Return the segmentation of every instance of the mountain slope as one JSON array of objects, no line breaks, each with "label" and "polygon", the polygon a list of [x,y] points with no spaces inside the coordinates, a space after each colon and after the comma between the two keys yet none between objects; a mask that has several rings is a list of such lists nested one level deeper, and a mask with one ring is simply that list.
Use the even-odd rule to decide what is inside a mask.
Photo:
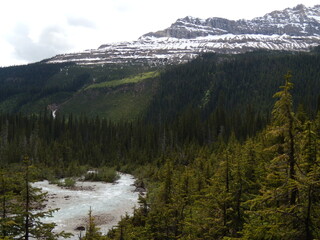
[{"label": "mountain slope", "polygon": [[[27,114],[40,112],[47,108],[53,111],[58,109],[57,113],[62,113],[78,115],[83,114],[94,117],[97,115],[105,117],[116,121],[122,118],[129,119],[134,119],[139,116],[148,104],[153,93],[154,85],[158,76],[150,73],[150,69],[135,67],[133,68],[115,65],[116,66],[80,66],[72,64],[48,64],[39,63],[22,66],[0,68],[0,112],[8,112],[12,113],[21,112]],[[143,72],[149,73],[144,75]]]},{"label": "mountain slope", "polygon": [[299,51],[305,51],[320,44],[320,5],[308,8],[303,5],[299,5],[294,8],[288,8],[281,11],[274,11],[263,16],[249,20],[240,20],[236,21],[220,18],[214,18],[202,19],[190,17],[179,19],[168,28],[160,31],[148,33],[144,35],[135,41],[110,44],[104,44],[97,49],[87,50],[83,52],[59,55],[45,61],[51,63],[74,62],[78,64],[100,64],[117,63],[133,65],[157,65],[172,64],[186,62],[200,54],[206,52],[229,53],[240,53],[260,49],[276,50]]},{"label": "mountain slope", "polygon": [[58,114],[71,114],[78,116],[81,114],[90,117],[94,117],[99,116],[116,122],[122,120],[127,120],[132,121],[137,119],[143,115],[148,107],[151,101],[158,83],[158,74],[154,72],[152,73],[144,73],[136,75],[134,77],[110,81],[98,83],[94,83],[87,86],[73,95],[69,100],[61,104],[58,108]]},{"label": "mountain slope", "polygon": [[213,126],[223,126],[229,124],[229,132],[234,123],[221,123],[228,116],[238,115],[230,118],[241,120],[243,114],[252,114],[254,118],[267,117],[272,105],[272,95],[282,83],[283,77],[288,71],[292,71],[295,88],[294,96],[297,102],[302,103],[309,114],[314,114],[319,107],[318,101],[320,89],[320,69],[319,60],[320,52],[318,47],[314,51],[306,53],[275,51],[260,51],[242,54],[231,55],[219,54],[205,54],[186,64],[168,66],[162,70],[160,75],[154,74],[152,69],[117,65],[93,66],[42,64],[0,69],[1,98],[0,105],[0,111],[7,112],[39,113],[49,106],[52,111],[58,109],[57,114],[87,115],[93,117],[98,116],[115,121],[122,120],[134,120],[144,115],[148,121],[160,121],[171,120],[184,114],[191,114],[193,110],[202,112],[205,118],[212,115],[217,119],[221,119]]},{"label": "mountain slope", "polygon": [[[198,58],[186,64],[180,65],[170,69],[162,74],[159,84],[159,88],[153,99],[148,111],[147,118],[153,121],[166,120],[172,120],[186,113],[191,109],[197,109],[203,113],[204,117],[213,116],[219,122],[212,125],[217,127],[222,126],[230,132],[234,126],[239,130],[241,124],[247,125],[241,119],[248,114],[253,114],[252,118],[264,117],[268,118],[270,112],[274,102],[272,97],[274,93],[283,82],[284,75],[289,71],[293,74],[294,91],[293,89],[294,101],[303,105],[306,112],[310,115],[314,115],[319,108],[320,100],[319,90],[320,88],[320,66],[319,68],[320,57],[319,53],[299,53],[267,52],[255,52],[230,56],[214,54],[208,54]],[[228,121],[227,118],[233,119],[233,123]]]}]

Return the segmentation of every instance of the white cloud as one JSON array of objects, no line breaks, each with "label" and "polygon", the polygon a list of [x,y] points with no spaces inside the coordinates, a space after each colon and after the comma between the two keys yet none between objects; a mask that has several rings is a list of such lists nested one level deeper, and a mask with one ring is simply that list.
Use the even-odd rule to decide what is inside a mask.
[{"label": "white cloud", "polygon": [[68,22],[71,26],[80,27],[91,28],[95,28],[96,26],[97,25],[93,22],[85,18],[80,17],[76,17],[72,16],[67,18]]},{"label": "white cloud", "polygon": [[72,46],[69,42],[64,29],[59,26],[48,26],[47,28],[43,29],[37,41],[34,41],[30,36],[30,30],[28,26],[20,23],[21,24],[17,24],[12,34],[8,37],[8,41],[13,47],[13,53],[17,60],[21,60],[29,62],[39,61],[43,59],[68,50]]}]

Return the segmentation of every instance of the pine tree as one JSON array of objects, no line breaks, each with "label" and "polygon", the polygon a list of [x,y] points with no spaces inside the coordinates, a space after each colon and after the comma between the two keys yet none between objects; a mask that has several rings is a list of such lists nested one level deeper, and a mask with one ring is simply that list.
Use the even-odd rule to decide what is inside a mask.
[{"label": "pine tree", "polygon": [[249,201],[252,212],[249,213],[249,221],[244,230],[245,239],[300,239],[302,235],[303,230],[301,229],[298,197],[299,191],[299,185],[297,171],[296,143],[297,129],[299,129],[299,122],[294,116],[292,98],[290,91],[293,85],[291,82],[291,74],[288,73],[285,77],[285,85],[281,87],[281,91],[278,92],[273,96],[278,98],[274,105],[272,113],[272,121],[266,132],[266,137],[268,141],[265,151],[265,157],[271,160],[265,162],[266,177],[262,183],[261,194],[258,194],[254,199]]},{"label": "pine tree", "polygon": [[93,216],[92,215],[92,211],[91,206],[88,213],[88,222],[85,236],[84,236],[83,240],[95,240],[102,239],[102,235],[99,231],[99,228],[96,227],[95,220]]},{"label": "pine tree", "polygon": [[18,203],[18,208],[15,214],[14,220],[16,224],[16,235],[23,239],[27,240],[31,238],[42,239],[57,239],[60,237],[68,237],[71,235],[64,232],[56,233],[52,231],[56,225],[55,223],[44,223],[41,218],[51,217],[53,212],[59,209],[38,210],[44,208],[44,202],[46,199],[46,193],[42,193],[40,189],[32,187],[31,184],[33,180],[34,168],[28,156],[25,156],[23,162],[23,169],[21,175],[21,190],[20,194],[17,199]]},{"label": "pine tree", "polygon": [[12,177],[12,175],[8,170],[2,169],[0,171],[0,202],[1,200],[0,207],[1,211],[0,220],[0,237],[3,238],[8,237],[13,235],[15,225],[14,218],[15,208],[14,199],[16,199],[18,195],[14,192],[15,188],[15,181]]},{"label": "pine tree", "polygon": [[320,199],[320,173],[318,152],[317,148],[319,144],[315,131],[315,124],[308,120],[303,127],[303,131],[300,136],[299,143],[300,162],[299,167],[299,197],[301,209],[301,218],[304,223],[304,236],[306,240],[310,240],[312,239],[319,238],[320,234],[320,227],[319,223],[320,211],[319,203],[318,199]]}]

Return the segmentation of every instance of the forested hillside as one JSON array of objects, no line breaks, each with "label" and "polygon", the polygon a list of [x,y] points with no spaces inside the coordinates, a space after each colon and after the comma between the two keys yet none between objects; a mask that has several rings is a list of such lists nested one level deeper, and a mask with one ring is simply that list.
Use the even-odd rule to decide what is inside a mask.
[{"label": "forested hillside", "polygon": [[302,104],[307,113],[313,115],[317,112],[320,86],[319,80],[320,72],[319,61],[320,53],[316,47],[312,52],[298,53],[271,51],[261,51],[236,55],[206,54],[186,64],[162,68],[152,68],[141,66],[120,65],[80,66],[72,64],[49,64],[41,63],[0,69],[0,82],[1,86],[0,111],[6,113],[18,113],[37,114],[45,109],[50,105],[55,105],[62,115],[72,114],[76,116],[84,115],[92,117],[99,116],[113,121],[145,119],[150,122],[171,120],[178,116],[191,110],[201,111],[203,119],[214,118],[218,119],[216,125],[226,126],[229,135],[234,128],[234,124],[231,119],[238,119],[237,126],[246,124],[248,118],[254,121],[253,128],[259,129],[262,121],[268,118],[274,101],[271,97],[281,83],[282,76],[290,70],[293,76],[292,80],[296,87],[293,91],[293,96],[296,103],[294,107]]},{"label": "forested hillside", "polygon": [[[80,92],[96,88],[103,93],[112,84],[120,84],[123,90],[123,84],[142,84],[151,90],[148,103],[135,119],[113,121],[103,116],[94,117],[59,111],[55,118],[45,107],[35,113],[1,112],[0,117],[0,190],[2,194],[0,198],[0,238],[14,239],[33,228],[21,220],[32,213],[23,214],[23,201],[19,196],[23,196],[31,181],[35,179],[51,179],[81,175],[90,167],[110,167],[119,171],[133,173],[139,180],[139,184],[148,188],[148,194],[140,198],[141,207],[136,209],[133,217],[124,216],[119,225],[103,237],[97,232],[92,219],[91,231],[87,232],[86,239],[230,239],[320,239],[320,161],[318,151],[320,136],[319,95],[320,89],[320,55],[316,50],[310,53],[258,52],[239,55],[204,55],[184,65],[172,66],[160,73],[153,71],[146,74],[126,72],[123,76],[105,79],[105,72],[101,73],[101,79],[95,82],[83,80],[72,90],[79,98]],[[86,74],[80,66],[56,66],[56,70],[45,71],[46,79],[56,73],[65,75],[67,70]],[[28,168],[37,170],[32,179],[27,178]],[[7,88],[14,90],[6,72]],[[51,231],[50,227],[40,226],[37,231]],[[12,94],[3,101],[7,102],[16,94]],[[16,223],[14,216],[20,216]],[[35,90],[37,84],[31,85]]]},{"label": "forested hillside", "polygon": [[[144,105],[148,103],[149,99],[152,95],[151,85],[137,82],[123,82],[122,80],[130,77],[137,76],[146,71],[151,71],[152,69],[141,66],[125,66],[109,65],[87,66],[80,66],[69,63],[61,64],[36,63],[23,66],[17,66],[4,68],[0,68],[0,82],[1,86],[0,109],[1,112],[32,114],[37,114],[47,108],[51,105],[57,107],[62,114],[74,114],[78,116],[85,114],[92,117],[98,116],[105,117],[114,120],[119,120],[122,118],[129,120],[134,119],[140,115],[140,109],[145,109]],[[131,102],[129,98],[133,99],[132,108],[140,102],[145,101],[140,107],[133,112],[134,118],[130,112],[121,112],[121,108]],[[116,86],[108,86],[104,87],[87,89],[88,86],[97,85],[101,83],[108,83],[114,81],[121,82]],[[118,116],[112,116],[119,111]],[[150,82],[149,79],[143,79]],[[140,90],[137,95],[137,89]],[[146,86],[145,88],[140,85]]]},{"label": "forested hillside", "polygon": [[[316,51],[312,53],[264,52],[258,52],[227,56],[223,55],[207,54],[187,64],[178,66],[168,70],[162,74],[159,89],[154,98],[148,112],[147,118],[155,121],[160,120],[174,119],[189,108],[200,109],[205,118],[211,117],[219,119],[217,125],[227,126],[229,135],[232,130],[239,131],[239,127],[243,124],[250,122],[249,126],[255,127],[259,128],[261,118],[268,118],[274,102],[272,96],[282,82],[283,76],[289,71],[293,74],[292,80],[295,85],[293,92],[295,107],[296,109],[301,104],[307,113],[314,116],[317,111],[320,88],[320,68],[319,64],[320,56]],[[237,122],[232,121],[237,118]]]},{"label": "forested hillside", "polygon": [[222,136],[212,145],[201,146],[189,145],[182,149],[165,156],[165,160],[161,166],[152,165],[144,166],[140,175],[150,182],[148,186],[150,191],[147,197],[140,197],[141,207],[136,210],[133,217],[124,217],[117,228],[101,239],[225,239],[311,239],[318,239],[320,235],[320,205],[319,201],[320,193],[320,180],[319,156],[317,148],[320,138],[320,116],[313,120],[309,119],[305,113],[301,111],[294,113],[293,108],[291,75],[287,74],[284,78],[284,84],[274,96],[276,101],[272,109],[271,120],[267,127],[255,136],[240,143],[232,134],[228,141],[223,141]]}]

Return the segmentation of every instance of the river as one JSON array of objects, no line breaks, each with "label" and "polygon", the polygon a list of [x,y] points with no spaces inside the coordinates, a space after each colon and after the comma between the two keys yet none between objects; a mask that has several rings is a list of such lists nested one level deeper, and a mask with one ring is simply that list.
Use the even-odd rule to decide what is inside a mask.
[{"label": "river", "polygon": [[32,185],[35,187],[42,188],[43,192],[48,192],[48,200],[46,208],[59,208],[60,210],[53,213],[53,217],[42,220],[45,222],[55,222],[57,225],[54,230],[58,232],[63,230],[74,234],[74,237],[67,239],[79,239],[80,231],[74,230],[78,227],[86,227],[86,222],[88,218],[88,213],[91,206],[92,214],[95,218],[96,225],[99,227],[101,232],[105,234],[110,229],[118,223],[122,216],[126,214],[132,214],[134,206],[137,206],[138,198],[138,193],[134,192],[135,188],[133,184],[135,180],[132,175],[124,174],[120,174],[120,178],[115,184],[98,182],[76,182],[77,191],[58,187],[59,186],[50,184],[46,181],[37,182]]}]

